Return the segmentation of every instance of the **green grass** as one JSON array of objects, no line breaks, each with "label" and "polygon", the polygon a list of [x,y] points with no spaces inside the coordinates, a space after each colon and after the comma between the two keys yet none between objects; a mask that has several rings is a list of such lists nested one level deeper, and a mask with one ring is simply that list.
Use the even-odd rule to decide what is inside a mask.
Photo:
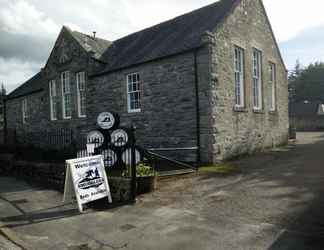
[{"label": "green grass", "polygon": [[220,164],[204,166],[203,166],[199,168],[199,173],[208,173],[223,174],[227,175],[228,174],[232,174],[240,172],[240,168],[237,166],[233,164],[229,163],[222,163]]}]

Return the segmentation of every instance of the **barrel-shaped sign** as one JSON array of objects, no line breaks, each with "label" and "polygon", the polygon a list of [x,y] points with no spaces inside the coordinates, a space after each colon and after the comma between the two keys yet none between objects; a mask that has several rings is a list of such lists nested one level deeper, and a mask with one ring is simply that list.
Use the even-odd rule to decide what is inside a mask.
[{"label": "barrel-shaped sign", "polygon": [[128,142],[129,138],[128,139],[128,135],[126,131],[122,129],[116,129],[118,130],[114,130],[111,134],[111,143],[116,147],[121,147],[125,146]]},{"label": "barrel-shaped sign", "polygon": [[100,113],[97,119],[97,123],[100,128],[106,130],[112,129],[116,122],[115,116],[112,113],[108,112],[102,112],[104,113]]}]

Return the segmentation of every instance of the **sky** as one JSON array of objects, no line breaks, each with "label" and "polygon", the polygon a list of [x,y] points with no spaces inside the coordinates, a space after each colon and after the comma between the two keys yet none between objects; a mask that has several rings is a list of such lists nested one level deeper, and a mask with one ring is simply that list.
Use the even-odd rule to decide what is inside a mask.
[{"label": "sky", "polygon": [[[94,0],[0,0],[0,83],[3,83],[9,92],[27,80],[39,71],[44,65],[54,44],[62,25],[67,25],[73,30],[91,34],[96,30],[97,36],[112,41],[126,35],[212,3],[217,0]],[[324,17],[323,13],[324,1],[318,0],[263,0],[269,16],[274,32],[279,44],[284,60],[288,69],[292,69],[298,59],[304,66],[316,61],[324,61]]]}]

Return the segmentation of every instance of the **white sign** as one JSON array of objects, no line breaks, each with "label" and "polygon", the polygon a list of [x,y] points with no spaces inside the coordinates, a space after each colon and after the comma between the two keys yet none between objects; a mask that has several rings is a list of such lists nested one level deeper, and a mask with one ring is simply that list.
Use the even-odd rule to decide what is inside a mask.
[{"label": "white sign", "polygon": [[99,147],[103,144],[104,140],[104,136],[101,132],[96,130],[97,131],[92,131],[87,134],[87,143],[90,144],[94,144],[98,147]]},{"label": "white sign", "polygon": [[122,129],[117,129],[111,133],[111,141],[114,146],[118,147],[122,147],[126,145],[128,141],[128,135],[126,131]]},{"label": "white sign", "polygon": [[113,114],[109,112],[104,112],[100,114],[99,115],[97,119],[97,123],[100,128],[107,130],[112,128],[115,124],[115,118]]},{"label": "white sign", "polygon": [[[131,165],[132,156],[131,155],[131,148],[127,148],[122,154],[122,158],[123,162],[127,165]],[[136,165],[140,163],[141,159],[141,155],[139,151],[136,148],[135,150],[135,163]]]},{"label": "white sign", "polygon": [[107,197],[110,204],[112,201],[108,181],[104,167],[103,157],[101,156],[97,156],[75,159],[66,161],[66,167],[67,165],[63,202],[71,201],[75,194],[80,212],[83,212],[82,205],[90,202]]},{"label": "white sign", "polygon": [[117,155],[113,150],[109,149],[102,151],[102,154],[104,158],[104,162],[107,167],[113,167],[117,161]]}]

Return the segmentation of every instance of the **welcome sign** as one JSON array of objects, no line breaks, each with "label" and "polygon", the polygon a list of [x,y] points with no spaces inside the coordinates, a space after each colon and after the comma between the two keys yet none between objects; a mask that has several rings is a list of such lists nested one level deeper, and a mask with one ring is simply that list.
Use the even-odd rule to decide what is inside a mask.
[{"label": "welcome sign", "polygon": [[90,202],[107,197],[110,204],[112,201],[109,185],[104,166],[103,158],[100,154],[100,156],[96,156],[76,159],[66,161],[66,167],[67,165],[63,202],[67,202],[72,200],[73,196],[75,196],[77,200],[80,213],[83,211],[82,206],[83,205]]}]

